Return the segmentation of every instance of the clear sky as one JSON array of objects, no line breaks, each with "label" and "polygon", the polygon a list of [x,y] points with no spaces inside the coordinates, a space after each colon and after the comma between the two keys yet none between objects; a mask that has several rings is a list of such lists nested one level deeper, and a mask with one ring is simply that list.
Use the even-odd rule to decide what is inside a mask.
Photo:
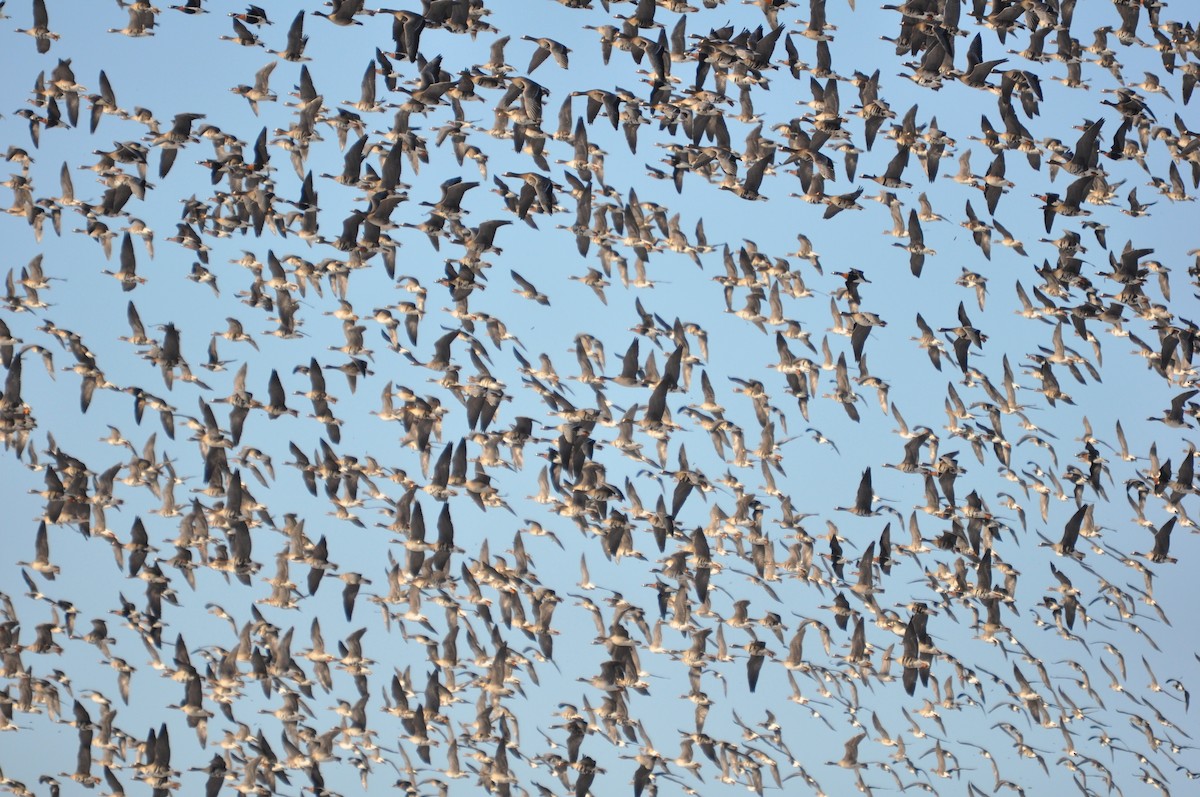
[{"label": "clear sky", "polygon": [[[781,35],[758,71],[732,66],[750,57],[740,33],[770,34],[762,3],[659,4],[652,21],[683,42],[658,105],[652,101],[654,26],[603,59],[599,27],[648,16],[648,4],[494,0],[470,31],[452,32],[431,6],[412,61],[395,51],[393,19],[420,19],[421,3],[333,25],[317,2],[272,4],[269,24],[247,24],[265,47],[229,42],[241,4],[208,1],[197,16],[163,7],[149,36],[121,35],[132,14],[115,4],[47,1],[50,51],[15,30],[35,24],[29,1],[4,5],[0,108],[10,212],[0,222],[9,288],[0,312],[20,364],[20,396],[5,411],[34,420],[26,439],[10,431],[3,457],[0,587],[10,611],[0,685],[14,705],[0,745],[1,788],[77,794],[75,700],[97,725],[111,706],[114,754],[95,731],[90,773],[107,793],[102,760],[129,794],[146,793],[150,758],[133,747],[166,723],[178,793],[201,793],[213,755],[225,759],[223,794],[267,781],[259,734],[273,749],[278,793],[314,792],[311,763],[284,760],[328,733],[336,759],[319,763],[327,793],[355,794],[413,780],[417,794],[479,794],[503,747],[516,793],[581,794],[585,767],[565,767],[572,706],[590,724],[580,750],[597,764],[591,794],[624,794],[649,755],[659,794],[735,794],[748,787],[802,794],[921,788],[941,794],[1070,792],[1142,794],[1186,791],[1199,767],[1185,692],[1195,684],[1192,492],[1193,429],[1154,422],[1196,381],[1183,344],[1163,356],[1162,336],[1186,339],[1196,313],[1196,204],[1163,195],[1174,162],[1187,195],[1196,192],[1195,104],[1184,105],[1185,55],[1170,73],[1152,45],[1185,4],[1162,8],[1157,32],[1142,9],[1130,43],[1108,34],[1122,78],[1098,63],[1095,29],[1123,27],[1116,5],[1080,2],[1068,31],[1081,45],[1083,87],[1064,86],[1065,62],[1029,60],[1031,16],[1001,38],[962,9],[952,63],[964,71],[977,33],[991,91],[947,74],[937,91],[908,79],[922,55],[897,54],[898,11],[832,0],[823,30],[838,79],[812,77],[818,58],[810,4],[776,4]],[[814,94],[836,85],[845,137],[824,142],[830,197],[863,189],[858,208],[826,218],[828,205],[804,201],[788,127],[814,133]],[[1070,151],[1097,119],[1099,162],[1113,197],[1045,225],[1045,194],[1065,196],[1076,175],[1052,166],[1051,139]],[[405,579],[408,535],[394,525],[410,485],[433,543],[448,511],[456,544],[444,577]],[[385,156],[405,136],[399,202],[390,215],[394,270],[360,230],[350,246],[334,246],[352,213],[376,214]],[[984,124],[1004,131],[998,93],[1003,70],[1024,70],[1041,81],[1035,113],[1012,101],[1039,157],[982,141]],[[231,477],[209,481],[214,440],[242,481],[253,574],[220,572]],[[479,507],[462,484],[443,502],[431,483],[439,456],[459,443],[490,479],[495,505]],[[428,714],[429,763],[393,702],[393,673],[406,682],[415,709],[437,671],[446,703]],[[918,603],[928,607],[929,682],[906,694],[901,678],[905,628]],[[451,376],[501,402],[485,435],[438,365],[435,342],[453,331]],[[235,443],[228,398],[241,367],[254,400],[267,404],[274,373],[295,416],[251,409]],[[304,68],[323,101],[303,160],[279,145],[301,114],[295,93]],[[98,495],[98,479],[115,465],[111,502],[86,530],[58,509],[56,489]],[[572,408],[596,413],[588,467],[574,476],[560,468]],[[379,400],[390,387],[396,410],[441,404],[443,419],[423,452]],[[1131,106],[1119,88],[1144,98],[1143,159],[1107,156]],[[453,90],[428,90],[437,63],[453,82],[472,75],[479,101],[461,99],[458,125],[477,158],[455,158]],[[664,400],[674,427],[658,441],[646,417],[679,340],[686,367]],[[612,232],[580,253],[573,227],[584,183]],[[977,548],[936,545],[955,523],[967,529],[973,493],[995,532]],[[857,85],[875,71],[889,115],[869,148]],[[789,393],[778,341],[818,370],[807,407]],[[212,540],[193,542],[194,586],[185,580],[174,541],[194,511],[208,519]],[[954,177],[965,152],[978,183],[1002,150],[1007,185],[997,201]],[[928,252],[919,278],[910,271],[909,218],[923,194],[940,219],[920,222]],[[910,107],[919,133],[897,187],[880,187]],[[236,219],[237,196],[256,188],[282,220],[259,231]],[[255,682],[252,656],[289,637],[295,669]],[[623,121],[640,112],[634,152],[622,125],[588,109],[590,89],[622,96]],[[557,207],[508,208],[494,179],[517,192],[551,179]],[[207,739],[184,716],[189,676],[174,656],[180,638],[199,682]],[[581,122],[604,167],[580,170],[570,136],[555,137],[565,100],[569,131]],[[1055,292],[1056,238],[1076,232],[1079,280]],[[861,589],[859,561],[890,524],[893,562]],[[723,115],[728,147],[668,118],[684,109]],[[310,496],[295,451],[319,465],[325,445],[342,469]],[[339,438],[314,416],[309,365],[321,364]],[[987,597],[975,588],[990,561],[1004,629],[983,641]],[[201,114],[165,176],[163,138],[179,114]],[[925,471],[940,461],[963,471],[937,488],[941,517],[926,513]],[[629,644],[636,648],[638,684],[604,684],[602,675]],[[218,673],[242,634],[239,683],[222,714]],[[902,429],[929,428],[916,473],[887,468],[905,459]],[[461,230],[500,220],[493,246],[470,260]],[[356,108],[378,47],[395,73],[373,78],[378,110]],[[990,412],[984,378],[1003,394],[1008,363],[1020,412]],[[333,658],[328,690],[309,658],[315,621]],[[248,165],[262,131],[270,163],[212,169],[240,141]],[[604,345],[595,386],[581,380],[580,340]],[[572,518],[570,482],[614,489]],[[923,159],[933,121],[949,140],[934,180]],[[176,226],[200,205],[204,266]],[[776,148],[752,202],[722,188],[743,187],[770,145]],[[292,18],[303,11],[304,62],[282,59]],[[105,179],[138,187],[121,211],[105,214]],[[457,628],[458,664],[431,663],[426,642],[441,642]],[[1075,558],[1049,548],[1090,507]],[[367,136],[358,185],[336,180],[359,136]],[[709,433],[701,373],[724,408],[724,432]],[[938,369],[919,345],[918,315],[945,345]],[[358,630],[370,673],[357,684],[345,644]],[[444,281],[448,266],[477,282],[459,308]],[[121,113],[90,118],[104,72]],[[293,606],[271,605],[279,561],[287,561]],[[456,213],[438,200],[450,180],[475,181]],[[699,530],[711,553],[709,601],[699,601]],[[540,36],[569,49],[567,67],[534,58]],[[532,417],[523,459],[496,438]],[[651,516],[660,500],[676,531],[659,552]],[[313,595],[306,580],[320,539],[331,567]],[[1142,558],[1173,516],[1169,563]],[[857,421],[832,398],[843,357]],[[415,342],[402,321],[419,285],[425,302]],[[751,691],[746,668],[755,639],[771,651]],[[1120,285],[1114,264],[1128,247],[1143,279]],[[168,404],[173,439],[153,406],[135,420],[138,393]],[[511,129],[538,104],[543,119],[517,148]],[[848,511],[869,468],[874,495],[864,517]],[[614,725],[592,712],[619,693],[628,719]],[[348,620],[342,601],[345,574],[366,578]],[[807,576],[783,564],[809,540],[815,557]],[[365,683],[367,737],[354,733],[351,708]],[[192,426],[207,406],[221,430],[204,442]],[[137,278],[116,280],[127,229]],[[767,545],[779,568],[756,576],[752,550]],[[146,146],[146,168],[99,161]],[[1047,399],[1039,357],[1071,399]],[[272,64],[257,112],[242,94]],[[180,360],[164,368],[152,361],[177,333]],[[363,126],[339,143],[338,113],[359,115]],[[682,470],[713,488],[676,497]],[[1100,456],[1098,487],[1068,480]],[[80,411],[89,353],[100,385]],[[561,601],[542,627],[533,604],[552,593]],[[1071,318],[1124,303],[1121,321]],[[660,612],[655,582],[687,594]],[[858,358],[848,324],[874,324]],[[981,332],[960,369],[952,341]],[[156,619],[147,595],[161,576],[168,590]],[[621,357],[637,342],[638,372],[623,381]],[[630,540],[613,556],[606,534],[626,523]],[[438,212],[445,230],[436,248],[421,228]],[[858,769],[834,765],[859,733]],[[789,644],[803,628],[803,663],[787,668]],[[843,630],[830,607],[840,593],[853,616]],[[367,350],[351,353],[344,329],[358,324]],[[636,200],[645,219],[641,242],[626,220]],[[1055,608],[1074,597],[1080,607],[1071,629]],[[489,683],[499,649],[513,680]],[[858,617],[868,649],[848,662]],[[529,376],[547,356],[562,382]],[[892,191],[903,229],[894,231],[882,191]],[[752,379],[766,391],[760,418],[746,388]],[[522,296],[511,271],[533,285],[547,303]],[[291,297],[297,335],[277,333]],[[131,306],[154,344],[132,340]],[[829,558],[835,534],[846,564],[841,578]],[[318,236],[301,236],[305,208],[316,214]],[[677,191],[671,157],[692,159]],[[271,305],[253,299],[256,261]],[[71,457],[87,468],[86,482],[70,486]],[[554,474],[548,501],[538,501],[539,473]],[[35,568],[41,520],[50,560]],[[493,341],[487,319],[499,319],[512,337]],[[62,703],[57,717],[36,697],[53,691]],[[714,64],[696,91],[698,52]],[[107,649],[84,637],[105,620]],[[364,361],[354,388],[338,368]],[[953,395],[966,407],[955,425],[945,408]],[[120,613],[126,600],[142,614],[140,629]],[[528,622],[502,616],[514,595]],[[930,549],[911,554],[910,522]],[[700,667],[685,661],[707,630]],[[968,203],[988,232],[965,227]],[[908,766],[878,727],[904,742]],[[791,76],[785,37],[803,62]],[[393,346],[382,309],[400,321]],[[308,266],[346,275],[304,279]],[[616,422],[633,416],[630,447]],[[212,339],[223,368],[206,369]],[[97,223],[114,235],[106,258]],[[725,250],[739,273],[727,288]],[[490,62],[501,36],[505,69]],[[800,235],[820,258],[799,256]],[[496,120],[509,86],[508,120]],[[553,630],[552,658],[538,645]]]}]

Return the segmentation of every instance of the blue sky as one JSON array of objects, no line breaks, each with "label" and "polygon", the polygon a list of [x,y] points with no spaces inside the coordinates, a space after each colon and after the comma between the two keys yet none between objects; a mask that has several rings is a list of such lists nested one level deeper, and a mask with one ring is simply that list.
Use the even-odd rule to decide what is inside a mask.
[{"label": "blue sky", "polygon": [[[373,660],[366,706],[379,755],[367,781],[373,791],[404,777],[405,756],[418,767],[417,780],[442,779],[451,794],[476,794],[480,756],[495,757],[496,740],[471,740],[480,684],[500,640],[529,661],[517,670],[521,690],[502,699],[511,735],[520,735],[508,752],[516,787],[574,793],[547,769],[545,756],[566,754],[563,705],[600,707],[605,692],[588,682],[613,654],[595,640],[593,604],[608,627],[615,597],[641,608],[649,627],[658,619],[656,578],[675,586],[667,559],[703,527],[717,566],[706,614],[693,594],[693,629],[712,629],[728,646],[728,661],[709,661],[699,678],[711,704],[703,732],[725,743],[730,761],[763,754],[776,762],[785,789],[838,795],[856,788],[855,770],[825,765],[860,731],[861,784],[881,791],[929,782],[938,793],[991,792],[1001,778],[1035,793],[1085,786],[1104,793],[1103,776],[1085,757],[1108,766],[1124,794],[1152,793],[1138,769],[1186,790],[1185,775],[1200,768],[1186,732],[1189,714],[1167,678],[1191,688],[1187,566],[1197,552],[1188,516],[1195,502],[1183,497],[1170,551],[1180,561],[1134,567],[1121,560],[1151,550],[1152,534],[1137,524],[1128,480],[1145,479],[1151,450],[1176,470],[1192,452],[1190,431],[1146,420],[1160,416],[1195,375],[1181,372],[1172,385],[1146,365],[1132,336],[1158,350],[1153,322],[1125,311],[1130,338],[1092,319],[1097,348],[1077,336],[1068,319],[1063,343],[1084,358],[1083,382],[1054,367],[1072,402],[1051,406],[1039,391],[1030,357],[1051,349],[1055,325],[1020,315],[1015,283],[1030,293],[1045,280],[1036,271],[1058,251],[1041,239],[1079,231],[1081,271],[1108,304],[1121,287],[1105,275],[1128,241],[1170,271],[1170,297],[1152,273],[1146,297],[1170,313],[1169,323],[1186,327],[1194,315],[1192,202],[1171,202],[1146,183],[1167,176],[1171,153],[1160,137],[1149,142],[1144,169],[1132,161],[1100,160],[1118,189],[1112,206],[1086,205],[1091,221],[1106,225],[1107,250],[1080,217],[1056,219],[1050,234],[1035,194],[1064,193],[1073,175],[1034,169],[1018,151],[1005,153],[1010,181],[992,216],[982,192],[949,179],[969,151],[981,176],[995,156],[978,139],[983,116],[1000,127],[996,95],[950,79],[938,92],[918,87],[884,36],[895,37],[896,12],[835,2],[827,10],[834,69],[846,78],[880,69],[880,94],[897,118],[887,122],[852,180],[841,153],[827,144],[837,178],[826,183],[829,195],[865,188],[862,209],[823,219],[824,208],[788,196],[802,191],[784,152],[761,182],[765,202],[749,202],[690,172],[680,192],[647,169],[669,169],[667,145],[688,143],[653,120],[640,127],[635,154],[601,114],[586,133],[604,151],[604,182],[592,179],[593,202],[625,206],[633,191],[651,218],[657,204],[693,243],[701,220],[712,252],[652,251],[645,267],[650,286],[623,286],[615,269],[603,301],[578,278],[602,267],[595,245],[581,257],[572,226],[568,141],[546,141],[549,171],[490,133],[502,90],[481,89],[482,102],[464,102],[469,141],[487,155],[487,174],[459,163],[436,131],[453,118],[449,106],[409,120],[413,134],[427,140],[428,163],[403,161],[406,196],[391,218],[419,225],[453,177],[482,183],[462,200],[465,224],[512,221],[498,231],[468,304],[489,372],[505,385],[493,432],[533,417],[536,439],[518,467],[504,445],[506,465],[486,469],[511,511],[481,510],[460,490],[447,502],[455,527],[455,583],[424,588],[428,629],[415,620],[384,621],[388,557],[404,562],[404,537],[387,529],[401,481],[371,476],[381,495],[352,508],[361,528],[306,491],[291,443],[311,457],[329,434],[300,394],[311,389],[305,374],[293,370],[315,358],[341,423],[337,453],[425,483],[420,453],[404,443],[404,429],[372,414],[386,385],[439,400],[448,411],[430,457],[466,437],[469,456],[480,455],[461,402],[422,364],[433,358],[433,341],[468,322],[438,280],[464,247],[445,239],[438,250],[420,230],[398,227],[386,233],[397,244],[394,280],[377,256],[350,273],[345,298],[365,329],[370,374],[353,391],[336,367],[348,361],[336,293],[292,288],[302,334],[290,340],[272,336],[276,313],[245,304],[252,274],[236,263],[246,253],[320,263],[347,253],[291,235],[205,232],[219,293],[188,278],[195,254],[170,240],[189,197],[211,204],[231,188],[198,162],[213,157],[212,137],[184,147],[165,178],[152,147],[146,179],[154,186],[124,209],[154,230],[154,255],[133,239],[140,285],[126,293],[104,270],[116,271],[126,216],[103,219],[117,235],[111,260],[82,232],[84,216],[65,207],[61,236],[47,224],[41,242],[18,211],[3,218],[6,266],[19,283],[22,268],[39,255],[49,283],[37,292],[47,307],[0,309],[18,348],[32,343],[53,353],[53,378],[33,350],[24,354],[21,395],[37,422],[26,451],[9,446],[1,495],[9,508],[0,590],[12,600],[21,644],[30,645],[39,626],[76,610],[75,637],[53,632],[62,654],[21,653],[36,680],[59,673],[64,720],[77,698],[98,721],[92,690],[118,710],[114,724],[134,740],[165,721],[181,792],[201,789],[213,753],[229,756],[230,778],[222,794],[241,781],[252,747],[217,744],[236,724],[221,716],[206,679],[203,706],[213,712],[205,748],[178,710],[185,686],[160,672],[139,634],[115,615],[120,595],[145,608],[146,581],[118,567],[97,534],[88,539],[69,523],[50,523],[51,560],[62,569],[52,582],[25,569],[46,599],[30,598],[19,561],[32,560],[53,444],[99,473],[122,462],[107,513],[110,532],[123,544],[139,517],[178,601],[161,615],[166,669],[181,634],[199,672],[237,641],[253,609],[283,635],[308,675],[313,664],[299,658],[318,619],[328,649],[363,627],[362,653]],[[188,16],[163,8],[153,34],[138,39],[105,32],[126,24],[126,12],[112,5],[48,3],[50,27],[61,36],[40,56],[33,40],[8,32],[0,57],[4,141],[31,155],[27,177],[34,200],[60,196],[60,168],[71,170],[76,198],[98,204],[104,189],[85,168],[120,141],[150,143],[145,124],[109,115],[89,132],[87,100],[77,126],[43,130],[35,148],[20,111],[39,75],[68,58],[82,95],[97,93],[101,69],[121,106],[148,108],[165,131],[180,112],[245,142],[247,154],[265,127],[269,140],[293,123],[300,64],[220,39],[242,6],[207,2],[208,15]],[[687,388],[667,395],[678,428],[657,462],[654,439],[638,429],[644,460],[616,446],[618,430],[598,425],[593,459],[625,498],[608,506],[630,516],[630,484],[648,510],[660,496],[670,508],[681,453],[715,488],[691,494],[673,520],[680,532],[660,555],[646,520],[633,520],[633,545],[638,554],[609,558],[596,522],[578,523],[531,499],[562,422],[522,379],[516,352],[535,365],[545,353],[563,380],[562,394],[577,407],[597,407],[595,391],[575,378],[577,335],[602,341],[611,378],[636,339],[661,371],[675,346],[668,331],[645,335],[635,302],[671,327],[676,320],[705,330],[708,356],[690,331],[690,354],[697,356]],[[1001,612],[1013,638],[1006,651],[978,640],[972,612],[984,610],[977,598],[943,598],[930,587],[938,571],[962,564],[974,584],[977,567],[970,554],[938,550],[897,558],[876,603],[904,623],[914,601],[934,612],[927,629],[939,651],[931,672],[956,698],[920,686],[908,697],[898,681],[851,677],[844,659],[853,629],[837,629],[828,606],[840,590],[863,618],[875,670],[892,644],[897,675],[901,636],[876,623],[850,589],[860,556],[891,520],[892,542],[904,545],[914,511],[926,541],[950,528],[924,512],[924,479],[883,467],[900,462],[897,407],[909,428],[930,427],[942,453],[958,452],[957,504],[974,490],[1002,524],[995,560],[1020,572],[1013,604]],[[139,454],[153,434],[157,457],[174,469],[176,500],[212,513],[225,498],[205,488],[203,457],[185,422],[206,401],[228,431],[234,372],[247,365],[247,390],[263,401],[273,370],[298,416],[248,418],[236,453],[255,447],[273,462],[262,484],[242,466],[246,487],[271,515],[250,534],[260,568],[247,585],[203,566],[192,589],[168,564],[181,518],[155,515],[163,502],[143,487],[124,483],[132,453],[101,441],[115,425]],[[493,41],[509,35],[504,59],[547,90],[543,126],[552,135],[561,103],[573,92],[620,89],[648,98],[647,63],[617,48],[606,65],[590,28],[633,13],[634,5],[572,9],[558,3],[495,3],[474,37],[427,27],[419,42],[424,57],[454,75],[487,62]],[[889,383],[888,414],[871,387],[852,384],[861,397],[855,423],[827,394],[834,390],[833,370],[823,370],[804,417],[777,365],[776,330],[728,311],[723,288],[722,246],[783,259],[813,293],[780,298],[784,317],[848,360],[851,379],[860,374],[848,339],[831,331],[831,297],[846,312],[839,272],[860,269],[870,282],[861,285],[861,310],[879,316],[864,349],[871,373]],[[661,650],[651,646],[628,614],[646,693],[627,690],[632,739],[588,733],[582,751],[603,768],[593,794],[624,793],[650,744],[668,761],[656,784],[661,794],[736,792],[746,787],[747,772],[722,769],[697,749],[695,775],[676,763],[682,734],[697,729],[680,654],[693,639],[663,619]],[[745,464],[715,450],[708,433],[681,409],[701,402],[701,371],[754,453],[761,434],[752,403],[731,379],[762,381],[781,469],[772,474],[822,556],[834,523],[847,559],[846,581],[819,587],[785,571],[765,586],[734,537],[749,551],[748,529],[721,522],[735,513],[738,487],[761,501],[764,529],[781,564],[797,531],[781,526],[782,508],[753,452]],[[1102,151],[1120,125],[1120,113],[1100,103],[1121,85],[1101,66],[1082,65],[1088,89],[1067,89],[1064,64],[1023,59],[1028,33],[1013,31],[1005,43],[964,15],[956,66],[980,31],[985,56],[1041,78],[1040,115],[1019,117],[1036,141],[1056,138],[1071,148],[1090,120],[1103,119]],[[949,354],[937,371],[914,340],[917,313],[935,330],[960,326],[958,308],[988,337],[970,366],[999,386],[1006,358],[1023,402],[1027,431],[1016,414],[1002,416],[1014,477],[1008,480],[990,444],[978,455],[949,431],[944,407],[950,386],[969,407],[989,398]],[[906,218],[922,192],[945,220],[923,222],[927,261],[916,279],[892,229],[887,206],[866,199],[897,150],[885,133],[915,104],[919,125],[936,122],[956,144],[929,182],[914,155],[903,178],[913,184],[895,191]],[[392,51],[390,14],[360,17],[361,26],[305,17],[307,67],[330,115],[356,101],[376,47]],[[499,620],[500,594],[485,584],[495,635],[468,599],[459,568],[508,562],[519,533],[538,584],[562,599],[554,615],[554,661],[541,660],[536,640]],[[441,641],[449,627],[437,599],[452,595],[462,606],[455,702],[429,726],[437,742],[427,767],[398,718],[383,711],[393,672],[407,673],[421,702],[432,665],[419,635]],[[0,755],[4,776],[45,794],[38,776],[51,775],[70,793],[77,730],[41,712],[16,711]],[[323,537],[339,573],[362,573],[365,584],[349,622],[340,605],[342,582],[327,576],[315,595],[308,595],[305,563],[290,564],[300,598],[291,610],[255,603],[269,597],[288,514],[301,518],[312,542]],[[1034,480],[1060,479],[1079,453],[1088,423],[1111,474],[1103,479],[1106,499],[1086,488],[1100,537],[1079,542],[1080,562],[1039,546],[1039,534],[1055,543],[1078,508],[1068,481],[1042,520]],[[332,241],[367,197],[322,175],[342,172],[343,154],[332,126],[320,123],[303,170],[315,176],[321,234]],[[123,390],[98,389],[85,414],[71,355],[49,329],[69,330],[81,338],[109,382],[162,397],[175,409],[174,441],[152,411],[135,423],[133,396]],[[1156,72],[1174,99],[1140,89],[1158,124],[1177,136],[1174,114],[1194,128],[1195,113],[1181,102],[1180,71],[1168,76],[1157,53],[1108,38],[1123,65],[1126,86]],[[785,67],[765,71],[751,94],[764,136],[811,111],[808,73],[794,81]],[[237,720],[283,753],[282,693],[299,687],[278,678],[266,694],[249,676],[232,706]],[[173,323],[183,356],[206,387],[176,379],[170,386],[128,337],[130,300],[157,341]],[[502,176],[538,171],[563,186],[557,194],[564,211],[532,215],[536,230],[504,207],[494,177],[519,190],[523,178]],[[414,301],[406,275],[428,292],[417,343],[389,351],[375,311]],[[351,675],[334,665],[331,693],[314,684],[302,721],[315,737],[341,725],[337,702],[358,697]],[[349,735],[321,767],[329,791],[360,793],[360,766],[370,751]],[[765,24],[761,9],[735,3],[685,14],[688,36],[731,24],[736,32]],[[1025,243],[1026,257],[999,242],[986,259],[962,224],[966,204]],[[1062,639],[1043,600],[1069,578],[1090,618]],[[830,628],[830,653],[810,624],[804,640],[811,671],[794,673],[806,706],[789,699],[787,644],[807,617]],[[284,150],[271,145],[271,190],[281,211],[299,200],[302,182]],[[874,491],[899,513],[860,518],[834,507],[852,505],[862,472],[871,467]],[[94,619],[107,619],[112,655],[135,667],[127,703],[108,655],[82,639]],[[1047,703],[1059,728],[1038,725],[999,679],[1016,689],[1015,665]],[[1070,29],[1085,47],[1099,25],[1121,25],[1109,4],[1080,4]],[[604,393],[617,419],[639,404],[638,418],[652,397],[649,387],[605,383]],[[257,113],[231,89],[275,61],[269,84],[278,102],[261,102]],[[282,49],[290,19],[313,2],[268,9],[274,25],[255,28],[270,50]],[[780,18],[805,62],[816,62],[815,45],[802,35],[809,8],[782,8]],[[257,344],[217,338],[222,373],[201,368],[212,335],[237,318]],[[866,151],[854,84],[840,81],[841,113],[853,144]],[[731,79],[726,108],[731,147],[740,154],[757,121],[737,121],[739,90]],[[548,36],[571,49],[568,70],[549,59],[528,73],[536,45],[521,38]],[[387,147],[396,109],[362,114],[369,145]],[[747,686],[745,645],[757,637],[772,651],[753,693]],[[783,621],[782,641],[767,627],[734,627],[735,600],[747,599],[752,620],[773,612]],[[891,758],[869,714],[904,739],[913,773]],[[518,272],[549,297],[548,307],[520,297],[508,271]],[[1144,518],[1157,529],[1172,516],[1163,498],[1149,495]],[[113,773],[130,793],[149,790],[137,781],[133,753]],[[936,741],[962,769],[943,782],[934,775]],[[464,339],[451,344],[462,382],[477,374]],[[443,503],[417,492],[432,540]],[[447,778],[448,736],[455,736],[465,779]],[[678,98],[694,79],[695,62],[673,62]],[[515,338],[495,345],[485,332],[487,315],[500,319]],[[1137,219],[1122,212],[1130,189],[1154,205]],[[960,282],[965,270],[987,278],[987,304]],[[802,234],[820,255],[821,270],[793,254]],[[300,770],[277,786],[289,796],[312,787]],[[417,64],[390,57],[402,86],[418,77]],[[29,4],[7,8],[9,28],[28,27]],[[397,105],[408,98],[377,81],[378,99]],[[1136,460],[1115,454],[1118,420]],[[1079,287],[1054,303],[1064,309],[1083,305]],[[798,340],[787,340],[795,356],[823,361]],[[669,32],[681,16],[662,8],[655,13]],[[582,589],[579,561],[586,556],[593,590]],[[956,665],[975,671],[980,689],[962,682]],[[1008,493],[1024,508],[1026,525],[1003,502]],[[6,672],[4,686],[18,700],[19,674]],[[518,531],[539,524],[562,542]],[[1161,740],[1157,750],[1139,728],[1141,717]],[[484,653],[476,661],[467,644],[469,626]],[[763,726],[769,712],[780,722],[779,740]],[[1015,735],[1047,762],[1021,756]],[[733,290],[732,310],[745,307],[747,289]],[[940,723],[917,712],[939,701]],[[586,100],[573,98],[572,118],[582,117]],[[365,162],[380,171],[381,155],[372,149]],[[1154,40],[1144,13],[1137,34]],[[618,240],[632,272],[634,249]],[[423,782],[420,793],[437,794],[437,783]]]}]

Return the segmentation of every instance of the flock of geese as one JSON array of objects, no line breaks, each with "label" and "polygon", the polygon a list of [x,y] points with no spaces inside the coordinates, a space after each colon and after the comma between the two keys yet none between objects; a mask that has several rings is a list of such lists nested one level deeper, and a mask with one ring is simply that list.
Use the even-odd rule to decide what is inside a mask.
[{"label": "flock of geese", "polygon": [[[1200,136],[1186,122],[1200,67],[1200,36],[1154,0],[912,0],[868,10],[840,0],[557,0],[407,0],[402,8],[365,8],[363,0],[244,7],[208,0],[173,5],[5,2],[7,214],[0,330],[5,518],[0,608],[0,792],[330,796],[392,789],[404,795],[815,794],[1188,794],[1200,772],[1188,692],[1197,677],[1186,563],[1195,553],[1196,322],[1200,264],[1185,212],[1200,184]],[[333,84],[366,64],[356,100]],[[243,83],[214,86],[214,76],[248,63]]]}]

